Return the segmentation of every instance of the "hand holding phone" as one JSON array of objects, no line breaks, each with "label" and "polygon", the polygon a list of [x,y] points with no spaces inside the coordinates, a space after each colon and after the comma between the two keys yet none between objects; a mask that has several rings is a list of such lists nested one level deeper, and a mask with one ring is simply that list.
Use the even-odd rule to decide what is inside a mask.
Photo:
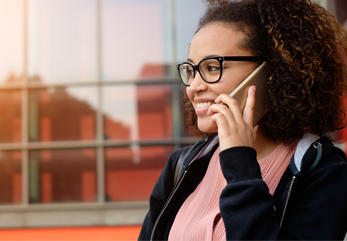
[{"label": "hand holding phone", "polygon": [[256,99],[254,111],[254,117],[253,126],[257,125],[259,121],[263,118],[266,113],[265,106],[265,98],[267,94],[268,83],[270,76],[269,67],[267,63],[268,62],[264,62],[258,67],[230,93],[230,96],[237,100],[242,111],[245,107],[247,96],[247,92],[250,86],[256,86]]},{"label": "hand holding phone", "polygon": [[[258,67],[235,88],[230,95],[234,99],[238,102],[239,107],[230,102],[230,97],[224,94],[220,95],[215,101],[216,104],[220,104],[223,103],[228,106],[229,111],[219,105],[213,105],[209,109],[207,114],[211,116],[211,120],[217,124],[218,128],[218,134],[220,142],[220,149],[221,151],[231,147],[240,146],[249,146],[254,148],[254,128],[261,119],[266,114],[265,105],[265,98],[267,94],[267,88],[270,74],[269,73],[269,68],[266,62],[264,62]],[[246,105],[255,109],[251,112],[250,110],[244,111]],[[250,89],[251,85],[256,87],[256,92]],[[231,125],[234,128],[230,128]]]}]

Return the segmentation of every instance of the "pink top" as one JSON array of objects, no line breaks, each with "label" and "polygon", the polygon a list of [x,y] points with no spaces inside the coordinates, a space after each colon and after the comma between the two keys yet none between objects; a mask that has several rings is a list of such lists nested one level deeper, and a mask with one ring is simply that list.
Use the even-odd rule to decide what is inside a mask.
[{"label": "pink top", "polygon": [[[213,155],[204,177],[195,190],[185,201],[177,214],[169,234],[168,241],[185,240],[194,240],[198,241],[207,240],[226,240],[226,236],[224,224],[220,214],[219,205],[219,198],[222,191],[227,184],[222,172],[219,160],[219,155],[220,149],[218,148]],[[269,155],[258,161],[261,171],[263,179],[268,186],[271,194],[273,194],[295,151],[298,141],[288,146],[281,144]]]}]

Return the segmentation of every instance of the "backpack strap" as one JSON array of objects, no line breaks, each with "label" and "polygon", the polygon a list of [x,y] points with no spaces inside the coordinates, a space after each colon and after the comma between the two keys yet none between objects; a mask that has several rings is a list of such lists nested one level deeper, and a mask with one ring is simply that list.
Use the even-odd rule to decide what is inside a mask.
[{"label": "backpack strap", "polygon": [[177,183],[179,179],[182,172],[182,165],[185,158],[192,147],[193,146],[188,146],[184,148],[184,149],[181,153],[177,162],[174,175],[174,181],[173,185],[174,187]]},{"label": "backpack strap", "polygon": [[[193,145],[192,145],[185,147],[184,148],[180,155],[178,160],[176,164],[175,170],[174,177],[173,187],[175,187],[180,178],[182,171],[184,159],[187,157],[194,148],[204,142],[210,141],[209,144],[213,143],[214,146],[219,140],[217,135],[216,137],[212,138],[209,140],[207,137],[201,140],[200,140]],[[198,156],[200,154],[199,152]],[[209,150],[211,149],[206,149]]]}]

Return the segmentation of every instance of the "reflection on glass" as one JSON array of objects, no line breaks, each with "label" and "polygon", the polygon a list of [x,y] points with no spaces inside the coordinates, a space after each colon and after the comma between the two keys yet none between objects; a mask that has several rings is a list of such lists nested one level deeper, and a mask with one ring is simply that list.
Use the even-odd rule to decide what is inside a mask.
[{"label": "reflection on glass", "polygon": [[39,78],[43,83],[60,82],[83,81],[93,81],[97,78],[96,29],[96,0],[31,0],[28,1],[29,17],[28,37],[29,45],[29,62],[28,70],[30,78],[29,82],[36,82]]},{"label": "reflection on glass", "polygon": [[171,85],[154,85],[138,86],[128,85],[126,86],[108,86],[103,89],[104,125],[104,132],[105,139],[116,140],[127,140],[162,139],[172,138],[172,108],[171,104],[172,93],[172,89]]},{"label": "reflection on glass", "polygon": [[14,204],[22,202],[22,176],[21,161],[22,155],[21,151],[1,151],[0,154],[0,201],[1,204]]},{"label": "reflection on glass", "polygon": [[163,77],[168,75],[168,65],[171,61],[169,56],[170,46],[165,45],[171,38],[168,37],[166,22],[170,15],[169,13],[165,12],[165,8],[168,1],[158,0],[102,0],[102,45],[103,67],[102,71],[104,80],[119,80],[158,77]]},{"label": "reflection on glass", "polygon": [[[335,15],[337,19],[344,28],[347,29],[347,2],[345,1],[335,1],[335,3],[332,3],[332,1],[329,1],[329,5],[331,5],[331,8],[335,5],[335,9],[331,9],[331,10],[332,13],[335,14]],[[326,2],[325,5],[328,5],[328,2]],[[323,0],[322,3],[324,2]]]},{"label": "reflection on glass", "polygon": [[10,143],[21,142],[22,129],[21,128],[22,119],[21,114],[21,91],[13,90],[0,91],[0,113],[2,113],[0,119],[0,143]]},{"label": "reflection on glass", "polygon": [[18,82],[22,81],[23,76],[23,58],[24,54],[23,43],[23,9],[23,0],[0,0],[0,27],[1,31],[0,46],[0,83],[7,83]]},{"label": "reflection on glass", "polygon": [[206,8],[205,3],[200,0],[189,0],[191,1],[183,0],[175,0],[176,8],[176,33],[177,55],[177,64],[187,60],[188,56],[189,45],[197,29],[197,26],[200,18],[204,12]]},{"label": "reflection on glass", "polygon": [[67,149],[65,150],[49,150],[31,151],[29,159],[29,198],[30,203],[41,203],[64,202],[74,202],[78,201],[85,202],[92,202],[96,201],[97,186],[96,177],[96,153],[95,149]]},{"label": "reflection on glass", "polygon": [[135,146],[127,148],[109,148],[105,149],[105,176],[106,198],[107,201],[123,201],[148,200],[149,197],[154,185],[166,163],[169,156],[173,150],[173,146],[156,146],[144,147]]},{"label": "reflection on glass", "polygon": [[92,87],[69,87],[71,88],[45,89],[33,90],[29,92],[29,141],[40,141],[44,142],[70,140],[94,140],[96,135],[96,102],[97,104],[96,90]]}]

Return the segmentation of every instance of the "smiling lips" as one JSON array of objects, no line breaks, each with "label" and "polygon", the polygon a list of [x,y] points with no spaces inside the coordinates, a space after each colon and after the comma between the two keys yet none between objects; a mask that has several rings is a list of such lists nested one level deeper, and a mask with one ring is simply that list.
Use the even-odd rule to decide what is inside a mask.
[{"label": "smiling lips", "polygon": [[209,108],[213,103],[211,102],[201,102],[197,103],[195,110],[195,111],[197,115],[201,115],[206,114]]},{"label": "smiling lips", "polygon": [[203,108],[208,106],[208,107],[213,103],[211,102],[203,102],[201,103],[197,103],[197,107],[198,109]]}]

